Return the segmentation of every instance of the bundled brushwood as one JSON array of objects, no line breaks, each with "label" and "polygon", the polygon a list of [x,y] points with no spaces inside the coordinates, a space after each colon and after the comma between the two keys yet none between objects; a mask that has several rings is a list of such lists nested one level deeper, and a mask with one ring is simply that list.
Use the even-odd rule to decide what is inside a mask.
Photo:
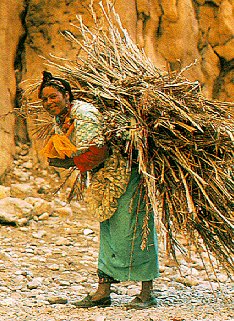
[{"label": "bundled brushwood", "polygon": [[[60,60],[55,57],[49,61],[49,65],[56,67],[60,74],[71,83],[76,97],[93,103],[103,114],[103,127],[108,141],[111,145],[119,148],[128,160],[128,166],[131,167],[132,158],[137,158],[147,192],[148,202],[155,212],[168,236],[171,253],[176,257],[176,248],[182,248],[177,237],[181,232],[188,237],[189,241],[200,254],[202,245],[209,253],[212,252],[227,271],[233,270],[233,207],[233,146],[234,142],[233,131],[233,104],[209,100],[202,95],[199,83],[190,81],[183,76],[184,69],[178,72],[164,72],[157,68],[131,40],[111,5],[107,3],[105,8],[101,5],[108,28],[98,25],[94,11],[92,16],[97,27],[92,30],[85,26],[80,18],[77,27],[80,36],[75,36],[68,30],[64,35],[80,49],[76,61]],[[146,215],[142,247],[147,237],[147,213]]]}]

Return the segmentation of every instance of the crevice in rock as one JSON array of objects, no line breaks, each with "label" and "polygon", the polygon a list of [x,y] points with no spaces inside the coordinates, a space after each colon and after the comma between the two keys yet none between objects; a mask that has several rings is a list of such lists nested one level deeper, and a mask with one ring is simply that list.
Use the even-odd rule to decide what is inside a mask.
[{"label": "crevice in rock", "polygon": [[[20,108],[22,104],[22,96],[23,94],[22,89],[19,85],[22,80],[22,74],[25,67],[25,43],[27,36],[27,31],[26,18],[28,11],[30,0],[24,0],[24,10],[21,12],[20,17],[21,21],[24,31],[22,35],[21,35],[19,39],[15,57],[14,66],[16,81],[16,91],[14,103],[14,107],[16,108]],[[28,136],[26,120],[25,118],[18,115],[18,117],[16,117],[15,136],[15,141],[16,143],[21,142],[25,143],[30,141],[29,140],[29,136]],[[20,127],[20,132],[16,129]]]},{"label": "crevice in rock", "polygon": [[160,38],[161,37],[163,33],[163,29],[162,25],[163,21],[164,11],[161,1],[161,0],[159,2],[159,6],[161,10],[161,15],[157,18],[159,18],[158,23],[158,27],[156,33],[156,38]]},{"label": "crevice in rock", "polygon": [[161,37],[163,33],[162,22],[163,15],[162,17],[162,14],[159,18],[158,26],[156,34],[157,38]]},{"label": "crevice in rock", "polygon": [[[16,81],[17,85],[18,85],[22,79],[22,75],[23,67],[25,64],[25,43],[27,36],[27,31],[26,18],[28,10],[29,3],[30,1],[29,0],[25,0],[24,3],[24,10],[21,12],[20,17],[24,31],[24,32],[19,39],[18,45],[17,47],[15,59],[14,63],[14,67],[16,74]],[[16,94],[15,107],[20,107],[20,100]],[[18,86],[17,86],[17,90],[19,90]]]},{"label": "crevice in rock", "polygon": [[207,0],[206,2],[205,0],[205,5],[207,5],[214,8],[218,8],[219,6],[216,2],[211,0]]},{"label": "crevice in rock", "polygon": [[213,88],[213,92],[212,95],[213,99],[218,99],[220,94],[223,90],[225,76],[232,70],[234,70],[234,59],[230,60],[232,61],[227,62],[224,58],[220,57],[220,73],[216,80],[215,80]]}]

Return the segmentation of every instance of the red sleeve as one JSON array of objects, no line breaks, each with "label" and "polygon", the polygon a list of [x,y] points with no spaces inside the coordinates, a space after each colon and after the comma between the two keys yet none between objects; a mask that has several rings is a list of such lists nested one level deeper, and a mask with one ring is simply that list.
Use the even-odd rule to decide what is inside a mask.
[{"label": "red sleeve", "polygon": [[81,172],[89,171],[90,170],[96,167],[101,163],[107,158],[109,154],[107,145],[104,145],[104,146],[100,148],[95,146],[90,146],[88,151],[78,156],[75,156],[73,159],[76,166],[80,171]]}]

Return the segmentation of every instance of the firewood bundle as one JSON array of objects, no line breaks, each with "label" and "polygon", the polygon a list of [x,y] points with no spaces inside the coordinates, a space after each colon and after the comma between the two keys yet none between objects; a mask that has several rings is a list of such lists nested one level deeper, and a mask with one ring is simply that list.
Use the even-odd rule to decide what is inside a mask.
[{"label": "firewood bundle", "polygon": [[[233,104],[209,100],[202,95],[199,83],[190,81],[183,76],[183,70],[175,72],[159,70],[132,41],[127,32],[122,26],[119,17],[107,2],[107,8],[101,6],[108,28],[99,26],[93,11],[93,17],[97,27],[92,30],[84,25],[80,17],[76,27],[79,32],[79,37],[68,31],[64,34],[79,50],[76,61],[62,60],[55,57],[49,60],[49,65],[55,67],[59,73],[71,83],[76,98],[91,102],[100,110],[103,116],[103,127],[109,145],[119,148],[128,161],[129,169],[133,159],[137,159],[147,193],[148,203],[155,213],[168,237],[171,252],[175,258],[177,249],[183,250],[178,237],[180,233],[187,237],[190,243],[198,254],[206,249],[208,253],[212,253],[227,271],[233,270],[233,211],[234,207],[233,198],[233,152],[234,139]],[[143,240],[147,237],[147,214]]]}]

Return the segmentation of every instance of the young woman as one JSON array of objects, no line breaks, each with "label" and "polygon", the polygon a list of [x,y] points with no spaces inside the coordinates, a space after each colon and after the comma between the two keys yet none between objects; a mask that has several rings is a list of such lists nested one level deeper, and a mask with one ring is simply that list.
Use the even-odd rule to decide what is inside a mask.
[{"label": "young woman", "polygon": [[[145,249],[141,250],[142,234],[142,228],[146,211],[146,205],[144,201],[144,187],[140,184],[141,180],[137,164],[133,164],[130,175],[122,176],[126,184],[125,189],[120,189],[115,183],[114,172],[110,173],[110,161],[117,161],[118,165],[114,169],[117,173],[124,165],[112,150],[107,147],[102,131],[101,115],[93,105],[79,100],[74,100],[70,85],[63,79],[53,77],[51,73],[43,72],[43,80],[39,89],[39,98],[42,99],[43,106],[55,119],[55,134],[46,146],[44,152],[48,156],[49,166],[69,168],[75,165],[83,173],[90,171],[94,173],[90,189],[95,182],[95,175],[99,177],[98,182],[103,181],[102,188],[98,192],[104,200],[106,195],[109,191],[108,187],[112,181],[113,188],[116,192],[112,198],[116,205],[106,208],[103,202],[97,211],[103,210],[107,215],[100,214],[100,245],[98,263],[98,275],[99,279],[97,291],[93,294],[86,297],[82,300],[74,303],[77,307],[111,306],[111,283],[116,283],[122,281],[141,281],[142,286],[140,294],[133,299],[127,306],[131,308],[145,308],[156,304],[156,299],[152,296],[153,279],[159,276],[157,239],[154,224],[153,214],[151,213],[148,221],[149,233]],[[56,134],[62,134],[59,141]],[[108,182],[108,172],[111,176]]]}]

